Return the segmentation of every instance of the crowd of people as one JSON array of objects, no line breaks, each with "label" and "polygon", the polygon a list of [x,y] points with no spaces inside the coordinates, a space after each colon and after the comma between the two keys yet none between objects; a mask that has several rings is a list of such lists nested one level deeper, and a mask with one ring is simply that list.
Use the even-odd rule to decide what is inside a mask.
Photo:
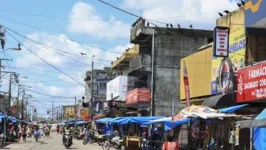
[{"label": "crowd of people", "polygon": [[51,134],[50,136],[51,130],[51,126],[48,124],[46,124],[41,127],[37,124],[15,124],[11,122],[9,122],[4,130],[3,126],[2,128],[1,126],[1,131],[2,133],[6,132],[7,135],[9,140],[14,140],[18,139],[18,141],[23,140],[25,142],[27,138],[31,138],[35,131],[36,132],[42,132],[43,137],[48,139],[51,138]]}]

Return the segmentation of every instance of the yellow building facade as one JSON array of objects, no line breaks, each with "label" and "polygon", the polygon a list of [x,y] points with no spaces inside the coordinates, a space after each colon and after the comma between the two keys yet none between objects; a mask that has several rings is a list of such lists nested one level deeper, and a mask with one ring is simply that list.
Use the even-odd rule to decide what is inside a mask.
[{"label": "yellow building facade", "polygon": [[[203,100],[202,98],[217,94],[217,80],[220,66],[222,58],[213,57],[213,48],[212,43],[197,50],[200,52],[198,52],[186,57],[181,60],[180,77],[180,100],[183,101],[185,100],[185,95],[183,77],[183,61],[185,61],[187,69],[190,91],[190,96],[191,100]],[[246,46],[246,36],[244,24],[245,15],[245,11],[241,8],[227,15],[216,20],[216,26],[225,26],[230,27],[229,44],[229,57],[235,68],[236,69],[242,68],[245,64]]]}]

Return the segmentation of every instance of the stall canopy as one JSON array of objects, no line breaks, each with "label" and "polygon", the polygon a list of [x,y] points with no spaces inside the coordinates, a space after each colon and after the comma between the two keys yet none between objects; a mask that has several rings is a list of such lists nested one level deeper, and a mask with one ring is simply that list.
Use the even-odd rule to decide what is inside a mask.
[{"label": "stall canopy", "polygon": [[152,116],[154,117],[125,117],[111,121],[108,123],[114,124],[118,124],[120,125],[127,124],[131,123],[142,124],[146,122],[150,122],[149,121],[163,118],[165,117],[156,116]]},{"label": "stall canopy", "polygon": [[[266,148],[265,149],[266,141],[266,128],[256,128],[254,130],[254,139],[253,137],[254,143],[254,147],[259,150],[265,150]],[[254,119],[258,121],[263,121],[261,122],[262,124],[264,119],[265,120],[266,118],[266,109],[265,109]],[[264,123],[264,127],[265,127],[265,122]],[[263,127],[262,125],[261,127]]]},{"label": "stall canopy", "polygon": [[81,121],[83,120],[75,122],[75,125],[80,125],[88,123],[89,122]]},{"label": "stall canopy", "polygon": [[225,108],[217,110],[214,109],[206,106],[192,105],[192,106],[185,108],[179,112],[176,116],[171,117],[167,117],[158,119],[143,123],[144,124],[151,124],[164,123],[165,127],[166,132],[167,131],[174,127],[176,127],[183,124],[188,124],[195,119],[199,118],[206,119],[217,118],[222,117],[220,118],[227,117],[237,117],[237,115],[233,114],[227,114],[225,113],[230,113],[243,107],[248,106],[246,105],[242,105]]},{"label": "stall canopy", "polygon": [[14,124],[15,123],[17,122],[17,119],[13,117],[9,116],[7,116],[7,119],[11,120]]},{"label": "stall canopy", "polygon": [[107,123],[114,118],[103,118],[95,121],[96,124],[103,123]]}]

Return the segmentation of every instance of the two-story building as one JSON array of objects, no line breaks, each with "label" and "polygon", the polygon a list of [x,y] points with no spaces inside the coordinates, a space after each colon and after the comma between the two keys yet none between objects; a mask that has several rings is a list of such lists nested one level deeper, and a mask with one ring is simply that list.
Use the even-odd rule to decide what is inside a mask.
[{"label": "two-story building", "polygon": [[[112,69],[120,71],[122,75],[128,76],[128,85],[127,104],[137,108],[139,115],[146,115],[150,113],[152,107],[154,111],[152,115],[166,116],[178,112],[183,105],[179,105],[179,85],[180,59],[192,53],[197,47],[212,42],[213,38],[213,32],[208,30],[202,30],[190,28],[174,28],[150,27],[144,19],[139,19],[134,25],[131,30],[130,42],[136,45],[131,49],[125,51],[125,53],[112,63]],[[151,93],[149,97],[147,93]]]},{"label": "two-story building", "polygon": [[[105,67],[103,70],[99,69],[97,69],[93,70],[93,85],[92,87],[91,76],[91,71],[87,71],[84,80],[86,84],[85,89],[85,103],[87,103],[88,104],[91,100],[91,89],[93,86],[93,108],[94,108],[93,112],[96,119],[97,119],[98,115],[102,117],[104,113],[104,103],[106,100],[106,95],[107,83],[115,77],[116,75],[109,67]],[[82,108],[84,112],[87,108],[89,112],[90,111],[88,107],[86,108]]]}]

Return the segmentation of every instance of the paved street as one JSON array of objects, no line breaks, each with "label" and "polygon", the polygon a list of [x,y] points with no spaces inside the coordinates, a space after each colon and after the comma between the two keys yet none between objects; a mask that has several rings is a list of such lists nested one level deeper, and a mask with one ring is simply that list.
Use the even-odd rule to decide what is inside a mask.
[{"label": "paved street", "polygon": [[[57,135],[54,133],[52,133],[52,139],[43,139],[43,138],[38,142],[36,143],[33,138],[27,139],[27,142],[21,142],[23,141],[12,143],[4,148],[6,149],[23,150],[61,150],[66,148],[62,145],[62,142],[61,135]],[[76,141],[78,140],[74,140],[73,142],[74,144],[69,148],[72,149],[79,149],[83,150],[87,149],[92,150],[102,150],[102,148],[96,144],[92,145],[90,144],[84,145],[82,144],[82,140]]]}]

